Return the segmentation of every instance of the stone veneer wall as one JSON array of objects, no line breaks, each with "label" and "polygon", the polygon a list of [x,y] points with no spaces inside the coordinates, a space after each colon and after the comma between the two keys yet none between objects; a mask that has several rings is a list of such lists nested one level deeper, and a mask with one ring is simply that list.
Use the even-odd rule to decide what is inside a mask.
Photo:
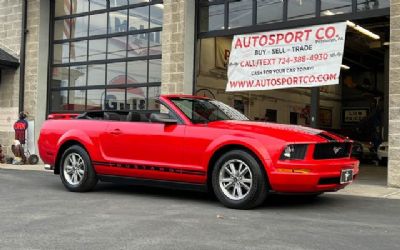
[{"label": "stone veneer wall", "polygon": [[194,62],[195,16],[195,0],[164,0],[164,14],[163,23],[162,46],[162,81],[161,94],[192,94],[193,88],[193,66]]},{"label": "stone veneer wall", "polygon": [[389,152],[388,175],[388,186],[400,187],[400,0],[391,0],[390,34],[390,61],[389,84]]},{"label": "stone veneer wall", "polygon": [[[13,141],[14,135],[11,127],[7,125],[12,124],[12,119],[16,119],[18,114],[19,86],[19,69],[3,69],[1,73],[0,92],[0,117],[1,122],[0,131],[0,142],[4,147],[3,149],[7,155],[10,153],[10,146]],[[20,49],[21,31],[22,9],[22,0],[0,0],[0,47],[15,57],[19,58]]]}]

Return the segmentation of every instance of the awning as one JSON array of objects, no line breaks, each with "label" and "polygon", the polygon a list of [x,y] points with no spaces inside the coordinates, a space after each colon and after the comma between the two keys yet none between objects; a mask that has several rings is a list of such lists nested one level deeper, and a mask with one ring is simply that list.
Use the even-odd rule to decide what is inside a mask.
[{"label": "awning", "polygon": [[8,53],[2,49],[0,47],[0,69],[5,68],[18,68],[20,64],[18,59]]}]

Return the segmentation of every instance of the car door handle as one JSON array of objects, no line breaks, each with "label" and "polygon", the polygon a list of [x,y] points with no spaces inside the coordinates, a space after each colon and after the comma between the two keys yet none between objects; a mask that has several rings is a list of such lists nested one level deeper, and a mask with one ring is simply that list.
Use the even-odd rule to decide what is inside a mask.
[{"label": "car door handle", "polygon": [[109,133],[113,134],[111,135],[118,135],[122,134],[122,131],[119,129],[115,129]]}]

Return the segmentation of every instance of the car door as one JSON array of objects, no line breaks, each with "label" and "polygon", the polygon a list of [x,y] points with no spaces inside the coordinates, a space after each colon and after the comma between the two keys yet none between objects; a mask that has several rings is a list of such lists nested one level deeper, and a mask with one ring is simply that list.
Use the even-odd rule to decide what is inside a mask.
[{"label": "car door", "polygon": [[186,125],[179,123],[174,124],[156,123],[144,120],[142,115],[140,121],[115,121],[109,121],[106,138],[107,143],[103,143],[103,152],[106,162],[96,168],[102,174],[135,177],[150,179],[172,180],[179,181],[186,181],[188,177],[184,174],[190,171],[183,165],[183,150]]}]

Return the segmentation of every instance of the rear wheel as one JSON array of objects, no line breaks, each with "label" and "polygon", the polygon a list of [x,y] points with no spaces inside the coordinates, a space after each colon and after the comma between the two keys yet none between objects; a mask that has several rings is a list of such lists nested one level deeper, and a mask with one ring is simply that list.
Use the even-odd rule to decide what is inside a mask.
[{"label": "rear wheel", "polygon": [[69,191],[76,192],[85,192],[89,191],[94,188],[98,181],[96,174],[92,166],[90,158],[87,152],[81,146],[75,145],[67,149],[63,154],[60,164],[60,177],[64,185]]},{"label": "rear wheel", "polygon": [[268,187],[267,179],[262,169],[262,167],[252,155],[242,150],[234,150],[224,154],[216,163],[213,169],[212,178],[212,182],[214,193],[223,205],[230,208],[241,209],[249,209],[260,205],[265,199],[267,195]]}]

